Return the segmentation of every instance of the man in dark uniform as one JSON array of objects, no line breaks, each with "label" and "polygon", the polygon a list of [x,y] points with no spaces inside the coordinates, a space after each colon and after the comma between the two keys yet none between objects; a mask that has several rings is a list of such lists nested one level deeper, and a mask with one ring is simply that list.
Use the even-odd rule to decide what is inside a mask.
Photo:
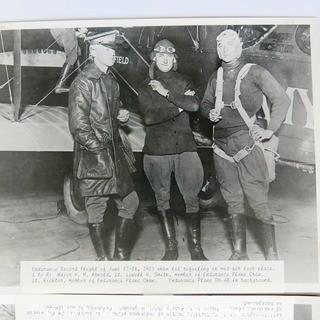
[{"label": "man in dark uniform", "polygon": [[[210,77],[201,105],[201,113],[214,123],[214,160],[217,178],[220,184],[221,192],[228,206],[228,212],[231,218],[234,244],[234,251],[230,260],[244,260],[248,259],[246,247],[246,222],[245,197],[256,218],[260,220],[262,224],[265,258],[269,260],[278,258],[275,240],[275,235],[273,218],[268,206],[269,173],[263,151],[261,147],[261,142],[270,140],[280,127],[285,118],[289,105],[289,99],[281,86],[267,70],[257,65],[246,66],[246,62],[241,58],[242,50],[242,43],[237,33],[232,30],[226,30],[217,37],[217,46],[218,54],[222,62],[222,67]],[[266,129],[256,125],[248,126],[248,121],[253,121],[263,102],[263,95],[267,98],[271,105],[270,121]],[[243,73],[245,65],[248,72]]]},{"label": "man in dark uniform", "polygon": [[128,239],[134,215],[137,210],[139,202],[131,177],[127,153],[119,134],[119,123],[126,123],[129,118],[129,111],[120,108],[121,104],[119,97],[119,85],[109,69],[114,63],[115,51],[113,47],[112,35],[95,40],[90,46],[90,53],[92,60],[76,78],[71,85],[69,96],[69,126],[75,142],[74,151],[74,176],[79,179],[80,194],[85,197],[85,207],[88,214],[89,229],[91,238],[99,260],[106,260],[106,254],[104,243],[104,230],[103,219],[107,206],[107,202],[111,197],[115,202],[118,209],[118,218],[116,226],[116,236],[114,256],[114,260],[129,260],[129,246]]},{"label": "man in dark uniform", "polygon": [[170,210],[170,185],[172,172],[175,178],[186,205],[186,216],[188,224],[188,241],[192,260],[207,260],[203,253],[201,245],[200,222],[199,204],[198,195],[203,183],[203,168],[197,152],[196,146],[190,126],[188,112],[194,112],[198,110],[199,104],[191,83],[186,77],[176,71],[177,67],[177,58],[174,46],[170,41],[163,39],[156,44],[151,54],[152,64],[150,68],[150,77],[139,91],[139,103],[146,127],[146,136],[144,148],[144,170],[154,191],[160,220],[166,245],[165,254],[161,260],[176,260],[178,256],[173,214]]}]

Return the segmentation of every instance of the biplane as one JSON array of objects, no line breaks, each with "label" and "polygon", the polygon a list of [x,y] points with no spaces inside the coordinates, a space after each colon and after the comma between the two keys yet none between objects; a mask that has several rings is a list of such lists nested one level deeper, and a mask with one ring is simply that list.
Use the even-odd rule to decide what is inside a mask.
[{"label": "biplane", "polygon": [[[311,61],[310,25],[218,25],[200,25],[198,26],[160,26],[116,28],[89,28],[89,32],[94,35],[117,29],[122,40],[117,51],[116,63],[113,71],[121,86],[121,96],[123,103],[131,112],[131,119],[128,125],[127,133],[134,152],[141,152],[144,140],[144,126],[137,110],[137,88],[148,75],[149,55],[154,45],[159,39],[167,38],[177,46],[179,70],[191,77],[201,98],[211,73],[217,69],[220,62],[216,52],[216,36],[225,28],[232,28],[238,32],[244,43],[244,56],[248,61],[262,65],[272,73],[283,86],[292,101],[284,123],[278,133],[280,140],[278,165],[287,165],[313,174],[315,166]],[[11,30],[1,31],[0,76],[0,133],[3,138],[0,142],[0,151],[28,151],[73,152],[73,141],[68,128],[67,95],[56,95],[54,91],[56,78],[65,60],[65,54],[50,35],[49,30]],[[200,148],[210,150],[211,124],[197,115],[192,118],[195,136]],[[72,179],[68,178],[65,182],[65,196],[81,211],[81,204],[77,206],[76,193],[72,186]],[[266,121],[270,115],[267,101],[263,108]],[[85,43],[81,49],[86,52]]]}]

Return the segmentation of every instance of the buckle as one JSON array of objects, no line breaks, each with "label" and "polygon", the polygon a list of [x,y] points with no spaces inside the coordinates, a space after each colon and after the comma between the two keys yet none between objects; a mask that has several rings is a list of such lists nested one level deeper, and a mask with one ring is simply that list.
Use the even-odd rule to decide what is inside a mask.
[{"label": "buckle", "polygon": [[236,162],[238,163],[239,162],[249,154],[250,154],[252,150],[253,149],[248,146],[246,146],[240,150],[232,157],[235,161]]},{"label": "buckle", "polygon": [[232,110],[233,108],[233,110],[237,109],[234,101],[233,101],[230,106]]},{"label": "buckle", "polygon": [[229,104],[224,104],[225,107],[229,107],[233,110],[237,109],[234,101],[233,101]]}]

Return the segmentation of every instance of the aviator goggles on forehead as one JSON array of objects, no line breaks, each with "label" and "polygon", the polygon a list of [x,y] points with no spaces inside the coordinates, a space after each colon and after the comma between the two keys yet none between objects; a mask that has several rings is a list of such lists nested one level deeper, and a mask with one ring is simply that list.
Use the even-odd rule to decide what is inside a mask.
[{"label": "aviator goggles on forehead", "polygon": [[158,53],[171,53],[171,54],[175,52],[176,51],[175,48],[171,47],[159,46],[154,49],[154,51]]}]

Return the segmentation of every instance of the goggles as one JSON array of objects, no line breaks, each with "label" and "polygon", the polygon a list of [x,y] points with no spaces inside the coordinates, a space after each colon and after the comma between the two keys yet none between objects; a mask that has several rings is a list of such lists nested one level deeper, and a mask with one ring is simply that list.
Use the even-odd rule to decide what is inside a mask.
[{"label": "goggles", "polygon": [[163,46],[159,46],[155,48],[154,48],[153,52],[154,51],[158,53],[168,53],[172,54],[176,52],[174,51],[176,51],[174,47],[167,47]]}]

